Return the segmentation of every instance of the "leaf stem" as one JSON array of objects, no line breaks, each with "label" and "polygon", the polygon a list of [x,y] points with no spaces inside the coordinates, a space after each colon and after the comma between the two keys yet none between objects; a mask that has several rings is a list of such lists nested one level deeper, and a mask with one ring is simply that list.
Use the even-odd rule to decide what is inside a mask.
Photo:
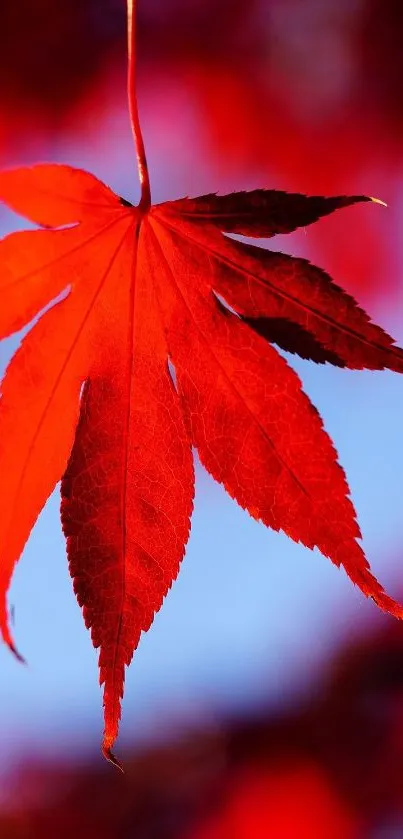
[{"label": "leaf stem", "polygon": [[147,211],[151,205],[151,194],[150,181],[145,149],[139,118],[136,90],[136,4],[137,0],[127,0],[128,62],[127,88],[130,119],[137,157],[139,177],[141,189],[141,196],[139,206],[140,209]]}]

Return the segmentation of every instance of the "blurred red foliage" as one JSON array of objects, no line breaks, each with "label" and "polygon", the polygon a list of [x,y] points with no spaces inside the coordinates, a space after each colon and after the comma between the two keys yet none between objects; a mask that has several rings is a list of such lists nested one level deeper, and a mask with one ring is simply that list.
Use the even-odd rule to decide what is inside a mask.
[{"label": "blurred red foliage", "polygon": [[121,40],[124,29],[124,6],[114,0],[72,0],[68,3],[55,3],[50,0],[21,0],[17,3],[2,3],[0,7],[0,90],[1,106],[16,114],[23,109],[26,113],[20,115],[22,120],[26,119],[26,130],[35,129],[35,119],[39,123],[47,117],[55,119],[94,81],[117,38]]},{"label": "blurred red foliage", "polygon": [[356,839],[359,835],[359,820],[349,809],[331,785],[325,774],[316,765],[302,764],[280,766],[277,771],[263,771],[247,774],[235,782],[220,813],[212,817],[199,829],[190,832],[188,839],[263,839],[274,837],[281,839],[327,839]]},{"label": "blurred red foliage", "polygon": [[[402,150],[402,101],[399,84],[403,71],[403,56],[400,39],[403,9],[398,0],[365,0],[361,3],[306,0],[224,0],[167,0],[163,3],[138,0],[140,80],[143,90],[163,88],[166,98],[182,89],[199,123],[206,161],[217,170],[216,187],[243,186],[272,186],[315,194],[370,192],[395,205]],[[38,132],[62,132],[67,128],[79,131],[101,119],[112,100],[124,102],[125,0],[73,0],[67,5],[44,0],[21,0],[18,4],[0,4],[0,152],[6,161],[8,152]],[[395,289],[397,269],[396,255],[389,243],[398,220],[391,209],[386,216],[363,214],[350,221],[348,255],[338,245],[345,232],[345,219],[338,218],[314,233],[312,241],[327,270],[355,291]]]},{"label": "blurred red foliage", "polygon": [[[198,75],[213,83],[232,82],[234,100],[238,99],[237,117],[240,134],[230,135],[231,148],[242,146],[242,128],[249,125],[254,143],[260,142],[262,157],[276,130],[263,140],[246,114],[264,120],[262,96],[283,106],[274,118],[283,121],[282,110],[321,129],[330,121],[335,125],[338,116],[346,125],[345,105],[369,111],[374,123],[378,122],[384,136],[397,141],[400,153],[403,110],[400,88],[403,65],[400,36],[403,12],[400,0],[366,0],[362,3],[305,0],[303,6],[296,0],[221,0],[217,7],[215,0],[169,0],[165,3],[138,0],[140,55],[157,71],[175,73],[175,66],[190,77],[196,67]],[[0,88],[2,104],[15,108],[37,107],[42,114],[62,112],[92,83],[111,54],[122,65],[125,42],[125,0],[73,0],[68,4],[55,4],[49,0],[20,0],[19,4],[3,3],[0,9]],[[225,113],[219,115],[224,128],[225,114],[234,107],[220,97]],[[250,94],[245,101],[244,90]]]},{"label": "blurred red foliage", "polygon": [[122,776],[98,758],[83,768],[44,764],[22,767],[16,780],[6,816],[0,817],[1,839],[42,839],[49,836],[59,839],[189,839],[349,839],[362,839],[385,834],[393,827],[395,836],[403,836],[403,631],[400,625],[387,623],[388,629],[346,650],[331,667],[330,676],[317,685],[317,698],[295,711],[286,711],[282,717],[262,716],[223,726],[221,731],[201,730],[181,742],[153,749],[126,761],[126,774]]}]

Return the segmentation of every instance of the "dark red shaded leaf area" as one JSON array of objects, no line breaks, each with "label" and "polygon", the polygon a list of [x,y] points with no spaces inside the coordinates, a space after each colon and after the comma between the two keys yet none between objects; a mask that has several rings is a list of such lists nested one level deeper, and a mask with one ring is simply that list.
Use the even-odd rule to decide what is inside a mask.
[{"label": "dark red shaded leaf area", "polygon": [[360,202],[366,202],[375,200],[364,196],[342,196],[334,197],[308,196],[276,190],[257,189],[220,196],[214,193],[193,199],[189,198],[179,199],[169,204],[183,219],[206,221],[214,225],[220,230],[249,237],[266,238],[279,234],[291,233],[299,227],[308,225],[338,209]]},{"label": "dark red shaded leaf area", "polygon": [[5,642],[15,651],[4,601],[12,573],[39,512],[58,481],[62,478],[61,514],[74,589],[99,656],[100,680],[104,687],[105,732],[102,750],[109,759],[118,731],[125,669],[179,570],[189,533],[194,489],[192,445],[209,473],[256,519],[342,565],[354,583],[386,611],[401,618],[402,611],[372,575],[358,540],[360,533],[344,473],[318,413],[304,393],[299,378],[270,342],[309,358],[352,368],[403,370],[403,351],[323,272],[306,261],[231,240],[224,232],[269,236],[311,223],[337,208],[368,200],[363,197],[324,199],[264,191],[169,202],[142,212],[116,196],[90,173],[64,166],[43,165],[0,174],[0,196],[11,208],[49,230],[15,233],[0,242],[1,281],[0,329],[2,338],[22,328],[64,292],[64,297],[39,316],[10,363],[3,382],[0,409],[1,458],[0,625]]}]

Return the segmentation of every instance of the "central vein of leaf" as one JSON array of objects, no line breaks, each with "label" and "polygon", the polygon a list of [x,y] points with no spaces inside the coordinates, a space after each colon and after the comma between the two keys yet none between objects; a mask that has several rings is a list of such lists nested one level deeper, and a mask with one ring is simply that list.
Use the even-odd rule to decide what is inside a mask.
[{"label": "central vein of leaf", "polygon": [[127,363],[125,379],[127,390],[127,400],[123,442],[124,450],[122,461],[121,521],[122,530],[121,553],[122,568],[119,617],[114,648],[114,655],[112,669],[112,680],[114,680],[123,625],[124,604],[126,593],[127,532],[127,498],[128,464],[132,398],[132,391],[134,379],[133,373],[135,356],[134,344],[135,338],[135,309],[136,287],[136,277],[139,231],[139,225],[136,225],[134,232],[134,242],[132,267],[130,277],[129,315],[127,337]]}]

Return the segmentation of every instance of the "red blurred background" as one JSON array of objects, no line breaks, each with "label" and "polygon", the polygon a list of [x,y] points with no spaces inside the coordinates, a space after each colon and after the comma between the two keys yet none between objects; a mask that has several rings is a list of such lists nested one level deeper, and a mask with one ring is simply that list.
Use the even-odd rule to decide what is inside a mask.
[{"label": "red blurred background", "polygon": [[[387,264],[391,290],[396,291],[397,264],[385,245],[384,226],[397,228],[397,201],[402,163],[403,99],[401,95],[403,8],[399,0],[247,0],[139,0],[139,82],[144,100],[159,91],[164,104],[180,94],[196,117],[210,164],[233,185],[234,177],[244,186],[257,181],[287,189],[323,193],[358,191],[378,195],[390,204],[389,213],[352,214],[349,220],[356,235],[351,237],[347,283],[352,289],[377,294],[376,277]],[[54,138],[69,129],[78,132],[101,117],[123,92],[125,67],[125,0],[72,0],[67,4],[44,0],[24,0],[0,4],[0,150],[4,162],[18,144],[23,147],[36,132]],[[321,230],[318,248],[328,250],[335,273],[343,267],[341,242],[347,217],[341,215]]]},{"label": "red blurred background", "polygon": [[[311,234],[315,260],[364,301],[383,308],[387,295],[398,297],[399,249],[389,244],[399,239],[403,150],[402,46],[403,4],[395,0],[147,0],[139,0],[139,84],[142,101],[161,130],[161,146],[178,127],[169,123],[170,106],[185,109],[199,138],[209,174],[220,190],[264,186],[314,193],[369,193],[387,201],[390,209],[337,215]],[[403,638],[401,630],[386,621],[378,632],[344,650],[329,666],[310,704],[296,706],[279,717],[269,712],[231,722],[223,719],[219,730],[201,726],[184,740],[170,742],[132,755],[123,778],[98,760],[76,769],[71,764],[24,763],[8,784],[0,820],[0,839],[38,839],[44,837],[100,839],[267,839],[372,839],[403,836]],[[21,0],[17,3],[4,0],[0,7],[0,162],[5,166],[68,134],[80,139],[123,99],[125,80],[125,0]],[[348,224],[348,259],[342,247]],[[189,175],[189,192],[198,179]]]},{"label": "red blurred background", "polygon": [[403,634],[390,626],[345,650],[331,663],[318,688],[316,700],[275,718],[265,713],[216,727],[193,730],[185,738],[127,756],[124,776],[98,759],[75,768],[72,764],[27,763],[10,779],[0,821],[1,839],[42,839],[48,837],[87,839],[247,839],[393,839],[403,836]]}]

